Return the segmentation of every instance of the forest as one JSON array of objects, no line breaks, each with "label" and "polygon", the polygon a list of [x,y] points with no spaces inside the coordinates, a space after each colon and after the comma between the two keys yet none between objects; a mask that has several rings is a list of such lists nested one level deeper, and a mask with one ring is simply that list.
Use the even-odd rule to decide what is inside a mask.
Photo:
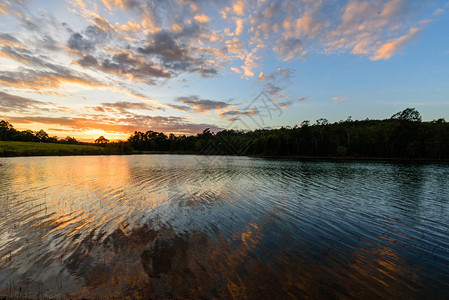
[{"label": "forest", "polygon": [[[329,123],[326,119],[319,119],[313,124],[309,121],[304,121],[293,127],[284,127],[276,129],[261,129],[250,131],[225,130],[214,133],[207,128],[200,133],[190,136],[182,135],[166,134],[149,130],[145,132],[135,131],[126,142],[121,142],[120,147],[127,153],[135,152],[190,153],[209,155],[285,156],[314,157],[343,157],[428,159],[441,160],[449,159],[449,123],[442,119],[427,122],[423,122],[420,114],[415,108],[408,108],[393,115],[389,119],[379,120],[353,120],[349,118],[345,120],[333,123]],[[60,140],[48,136],[43,130],[36,132],[15,130],[12,125],[5,121],[0,121],[0,140],[33,141],[59,143],[78,143],[76,139],[68,137]],[[105,137],[99,137],[95,143],[104,146],[110,142]]]}]

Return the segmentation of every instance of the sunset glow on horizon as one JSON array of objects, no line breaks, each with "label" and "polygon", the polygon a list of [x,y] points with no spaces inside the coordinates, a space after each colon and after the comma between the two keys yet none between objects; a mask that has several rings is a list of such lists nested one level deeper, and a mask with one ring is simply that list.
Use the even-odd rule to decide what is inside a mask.
[{"label": "sunset glow on horizon", "polygon": [[[224,129],[253,129],[264,127],[296,126],[305,120],[313,122],[321,117],[335,123],[350,116],[354,119],[384,119],[409,106],[418,109],[425,120],[449,117],[449,3],[445,1],[369,0],[323,1],[300,0],[268,1],[236,0],[228,1],[176,0],[159,1],[147,0],[77,0],[55,1],[33,0],[0,0],[0,120],[6,120],[18,129],[45,130],[49,135],[61,138],[71,136],[83,141],[92,141],[102,135],[111,140],[125,140],[132,132],[149,130],[180,135],[196,134],[207,128],[214,132]],[[249,105],[262,91],[280,111],[269,118],[261,111]]]}]

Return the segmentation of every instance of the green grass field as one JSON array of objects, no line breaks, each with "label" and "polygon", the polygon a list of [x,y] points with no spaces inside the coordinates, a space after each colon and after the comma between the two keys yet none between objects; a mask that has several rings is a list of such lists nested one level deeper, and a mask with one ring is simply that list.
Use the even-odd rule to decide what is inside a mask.
[{"label": "green grass field", "polygon": [[76,145],[68,144],[46,143],[28,142],[6,141],[0,141],[0,157],[11,156],[42,156],[75,155],[84,155],[105,154],[109,154],[107,148],[97,146],[89,145]]}]

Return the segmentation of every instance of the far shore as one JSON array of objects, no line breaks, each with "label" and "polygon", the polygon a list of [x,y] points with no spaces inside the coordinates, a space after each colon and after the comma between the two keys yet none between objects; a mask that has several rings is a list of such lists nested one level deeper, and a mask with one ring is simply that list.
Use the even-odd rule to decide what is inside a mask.
[{"label": "far shore", "polygon": [[[155,154],[174,155],[205,155],[192,151],[145,151],[135,150],[131,152],[123,153],[118,149],[104,147],[97,145],[77,145],[65,144],[47,143],[4,141],[0,141],[0,157],[19,157],[42,156],[76,156],[111,155],[151,155]],[[393,158],[371,157],[364,157],[344,156],[338,157],[334,156],[330,157],[324,156],[281,156],[259,155],[222,155],[225,156],[243,156],[256,158],[277,159],[312,160],[341,161],[379,161],[400,162],[423,163],[431,163],[435,162],[442,163],[447,163],[449,160],[445,159],[411,158]]]}]

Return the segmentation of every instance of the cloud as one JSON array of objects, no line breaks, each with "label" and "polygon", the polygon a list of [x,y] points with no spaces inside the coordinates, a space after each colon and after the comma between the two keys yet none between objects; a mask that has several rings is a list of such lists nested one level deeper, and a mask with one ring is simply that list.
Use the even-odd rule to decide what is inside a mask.
[{"label": "cloud", "polygon": [[113,29],[106,19],[98,16],[94,16],[93,21],[96,25],[90,25],[86,27],[86,29],[81,32],[73,32],[67,42],[68,48],[74,51],[82,53],[88,53],[92,54],[96,49],[99,45],[105,44],[114,43]]},{"label": "cloud", "polygon": [[110,10],[117,9],[125,10],[129,10],[137,7],[139,3],[138,1],[132,0],[102,0],[103,4]]},{"label": "cloud", "polygon": [[169,78],[173,75],[169,71],[161,68],[156,64],[149,62],[142,58],[131,54],[126,52],[123,52],[118,54],[114,55],[110,58],[104,60],[101,64],[101,70],[130,78],[134,80],[147,82],[145,83],[150,84],[155,84],[154,78]]},{"label": "cloud", "polygon": [[0,13],[6,15],[10,14],[9,13],[7,7],[5,3],[0,3]]},{"label": "cloud", "polygon": [[236,24],[235,35],[239,36],[237,35],[240,35],[243,31],[243,21],[242,19],[238,19],[236,20]]},{"label": "cloud", "polygon": [[44,71],[28,69],[12,72],[8,71],[0,73],[0,85],[10,86],[27,90],[54,89],[59,89],[65,84],[75,84],[90,87],[106,87],[106,85],[86,75],[84,76],[79,75],[68,69],[60,68],[61,72],[51,71]]},{"label": "cloud", "polygon": [[117,112],[123,114],[129,114],[131,109],[132,110],[147,110],[151,111],[158,110],[164,110],[163,108],[145,103],[140,102],[140,103],[136,102],[118,101],[120,102],[106,103],[101,103],[102,106],[100,107],[99,111],[108,111]]},{"label": "cloud", "polygon": [[199,14],[194,16],[194,19],[200,23],[207,23],[211,21],[211,18],[204,14]]},{"label": "cloud", "polygon": [[167,31],[161,31],[152,36],[152,38],[146,47],[142,48],[138,48],[139,52],[146,54],[153,54],[158,56],[165,62],[177,61],[179,62],[186,61],[189,59],[187,55],[187,50],[182,48],[176,43],[171,34]]},{"label": "cloud", "polygon": [[444,9],[440,8],[439,8],[435,10],[433,14],[435,15],[439,15],[444,13],[445,12]]},{"label": "cloud", "polygon": [[257,67],[258,65],[256,62],[256,61],[261,59],[261,57],[257,56],[256,53],[258,48],[254,48],[252,52],[247,54],[247,55],[244,61],[244,65],[240,68],[243,70],[243,74],[248,77],[253,77],[254,75],[253,69]]},{"label": "cloud", "polygon": [[161,62],[160,64],[163,68],[177,72],[195,72],[204,77],[209,77],[217,74],[217,70],[212,66],[207,64],[205,60],[199,57],[192,56],[192,50],[185,46],[180,45],[175,39],[179,36],[189,37],[197,35],[200,30],[199,27],[193,26],[182,27],[180,32],[175,33],[167,31],[160,31],[151,36],[150,40],[145,47],[140,47],[137,49],[139,53],[158,58]]},{"label": "cloud", "polygon": [[16,38],[8,34],[4,33],[0,33],[0,45],[3,46],[10,46],[19,47],[23,47],[23,44]]},{"label": "cloud", "polygon": [[225,111],[219,114],[220,117],[226,119],[234,121],[235,120],[239,120],[240,118],[238,117],[243,116],[255,116],[259,114],[259,113],[256,109],[244,110],[240,110],[234,109],[236,110],[231,110]]},{"label": "cloud", "polygon": [[311,99],[310,97],[292,97],[288,89],[291,83],[292,78],[294,73],[294,70],[290,68],[283,68],[279,67],[274,71],[268,73],[260,72],[257,81],[261,86],[266,96],[269,97],[271,102],[279,109],[286,109],[299,101],[303,101]]},{"label": "cloud", "polygon": [[68,47],[73,50],[76,50],[82,52],[90,52],[95,50],[95,46],[94,42],[85,38],[79,33],[73,33],[69,39],[67,43]]},{"label": "cloud", "polygon": [[267,73],[266,74],[262,72],[259,74],[258,81],[262,86],[265,92],[276,100],[287,97],[285,90],[290,83],[293,73],[293,69],[286,68],[282,68],[278,67],[275,71]]},{"label": "cloud", "polygon": [[[145,95],[146,89],[159,94],[158,88],[180,75],[194,75],[206,78],[220,75],[231,70],[234,77],[256,77],[255,83],[282,108],[307,99],[290,94],[289,87],[293,71],[288,69],[260,70],[266,65],[264,59],[273,56],[282,61],[287,61],[304,58],[308,54],[350,54],[373,60],[390,59],[418,35],[425,23],[419,19],[419,12],[431,5],[426,2],[399,0],[331,0],[327,1],[291,0],[258,1],[244,0],[221,1],[187,0],[110,0],[94,1],[72,0],[66,9],[77,16],[61,14],[57,16],[31,5],[29,1],[4,1],[0,3],[0,12],[7,23],[8,32],[0,33],[0,53],[3,61],[15,61],[0,73],[0,86],[13,90],[27,91],[63,96],[78,96],[72,84],[98,90],[100,97],[109,97],[111,92],[138,99],[134,102],[127,101],[95,103],[86,99],[86,105],[98,115],[104,114],[104,122],[109,126],[117,126],[116,122],[123,122],[134,128],[142,128],[148,125],[155,126],[158,121],[176,124],[166,129],[189,124],[184,120],[150,118],[135,113],[153,113],[161,107],[169,107],[188,112],[207,112],[214,110],[221,112],[233,106],[223,101],[202,99],[198,96],[179,97],[174,104],[164,104]],[[3,103],[3,110],[25,110],[28,104],[29,111],[45,109],[47,106],[14,98],[18,106],[14,108],[12,100]],[[96,122],[83,114],[77,122],[87,125]],[[238,112],[227,111],[226,118],[237,117]],[[138,101],[153,101],[154,106],[146,106]],[[216,17],[214,11],[221,13],[222,18]],[[81,18],[85,23],[76,23]]]},{"label": "cloud", "polygon": [[[180,72],[197,72],[203,76],[215,76],[220,69],[207,64],[208,59],[199,55],[194,57],[192,53],[205,43],[220,42],[218,49],[223,48],[231,36],[240,36],[243,31],[243,24],[247,25],[250,42],[244,46],[246,53],[241,57],[243,74],[248,77],[253,76],[259,57],[253,50],[260,44],[275,52],[281,60],[290,60],[302,57],[307,53],[314,52],[338,53],[345,52],[368,57],[375,57],[380,45],[401,37],[412,28],[418,27],[420,21],[416,19],[416,11],[423,8],[424,4],[417,6],[412,1],[400,0],[360,0],[298,1],[294,0],[254,1],[239,0],[231,1],[213,1],[214,8],[225,17],[224,24],[217,22],[203,12],[210,11],[210,3],[206,1],[190,1],[168,0],[163,2],[150,0],[143,1],[133,0],[101,0],[107,10],[126,10],[126,15],[121,19],[124,24],[118,24],[111,14],[105,14],[97,4],[83,1],[71,1],[72,5],[78,9],[73,11],[78,13],[92,24],[85,29],[73,31],[66,41],[68,48],[86,55],[91,55],[100,61],[102,59],[92,52],[104,52],[104,46],[112,45],[121,50],[128,50],[137,53],[141,50],[151,55],[148,62],[154,62],[151,56],[156,55],[167,65],[161,66]],[[21,21],[27,31],[42,32],[42,27],[60,26],[54,17],[49,14],[37,17],[31,16],[26,1],[10,1],[2,5],[4,12],[22,14]],[[232,67],[236,68],[235,57],[222,53],[215,53],[214,61],[233,63]],[[441,13],[443,9],[436,9],[435,14]],[[47,34],[47,37],[55,38],[56,35]],[[49,39],[44,45],[52,45]],[[234,34],[229,28],[235,27]],[[148,36],[146,41],[144,35]]]},{"label": "cloud", "polygon": [[136,131],[141,131],[145,132],[149,130],[168,133],[192,135],[203,131],[204,129],[209,128],[215,132],[224,129],[213,124],[201,123],[190,123],[184,118],[171,116],[167,117],[138,115],[134,115],[126,116],[122,118],[117,118],[105,116],[100,119],[99,117],[91,118],[81,116],[69,117],[26,116],[16,117],[8,117],[8,121],[14,124],[19,124],[23,125],[36,123],[49,125],[57,127],[61,130],[65,130],[68,132],[75,130],[80,133],[92,130],[101,130],[110,133],[121,133],[130,134]]},{"label": "cloud", "polygon": [[272,49],[281,60],[290,60],[300,58],[311,52],[334,54],[343,52],[370,57],[374,56],[380,45],[385,44],[388,40],[397,39],[412,28],[421,26],[421,20],[416,20],[416,12],[425,5],[415,6],[412,1],[398,0],[378,0],[374,1],[360,0],[336,1],[303,1],[285,0],[283,1],[270,1],[260,2],[255,5],[250,19],[252,25],[249,31],[252,43],[263,43]]},{"label": "cloud", "polygon": [[33,111],[38,110],[48,110],[48,106],[52,106],[53,104],[30,99],[0,91],[0,112],[8,112],[21,113]]},{"label": "cloud", "polygon": [[244,14],[245,12],[245,1],[241,0],[238,0],[234,2],[232,7],[234,12],[238,15],[240,16]]},{"label": "cloud", "polygon": [[83,67],[89,67],[98,66],[98,62],[96,58],[89,54],[82,57],[82,58],[74,62],[76,63]]},{"label": "cloud", "polygon": [[285,100],[279,101],[279,100],[276,102],[277,106],[281,109],[286,109],[290,107],[292,105],[299,101],[300,102],[306,101],[312,99],[311,97],[297,97],[296,99],[292,98],[289,98]]},{"label": "cloud", "polygon": [[334,97],[330,100],[337,101],[346,100],[349,98],[345,96],[336,96]]},{"label": "cloud", "polygon": [[286,61],[305,56],[308,52],[302,48],[302,43],[301,39],[297,38],[290,38],[286,40],[279,40],[277,44],[275,45],[273,49],[280,57],[282,59]]},{"label": "cloud", "polygon": [[193,95],[185,97],[179,97],[175,99],[176,102],[180,102],[186,104],[186,106],[172,105],[173,108],[182,110],[186,111],[191,110],[202,113],[210,112],[208,111],[213,110],[219,110],[227,108],[233,105],[221,101],[217,101],[205,99],[201,99],[196,95]]},{"label": "cloud", "polygon": [[394,40],[388,42],[382,45],[375,53],[370,59],[373,60],[381,60],[381,59],[385,60],[391,58],[398,50],[402,48],[422,30],[419,28],[411,28],[409,32],[407,34],[400,37]]}]

